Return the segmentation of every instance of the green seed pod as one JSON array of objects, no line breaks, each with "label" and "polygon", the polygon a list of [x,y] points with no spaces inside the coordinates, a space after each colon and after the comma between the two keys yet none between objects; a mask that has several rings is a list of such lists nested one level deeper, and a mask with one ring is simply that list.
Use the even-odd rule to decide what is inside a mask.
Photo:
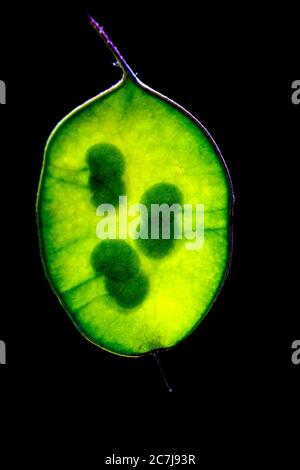
[{"label": "green seed pod", "polygon": [[[208,312],[226,277],[231,255],[231,222],[233,195],[229,173],[219,150],[208,132],[193,116],[177,104],[143,84],[135,75],[100,26],[92,19],[92,24],[115,55],[123,71],[123,77],[119,83],[74,110],[56,126],[46,145],[37,203],[38,227],[42,260],[47,277],[60,302],[76,326],[89,341],[111,352],[123,355],[136,356],[172,347],[188,336],[197,326]],[[119,229],[124,221],[124,196],[131,211],[140,205],[144,208],[135,227],[136,238],[122,235]],[[96,229],[100,214],[103,220],[105,210],[111,213],[106,221],[116,235],[116,239],[98,238]],[[162,210],[162,206],[169,211],[167,225],[161,211],[155,225],[152,210]],[[125,214],[126,223],[133,224],[132,211]]]}]

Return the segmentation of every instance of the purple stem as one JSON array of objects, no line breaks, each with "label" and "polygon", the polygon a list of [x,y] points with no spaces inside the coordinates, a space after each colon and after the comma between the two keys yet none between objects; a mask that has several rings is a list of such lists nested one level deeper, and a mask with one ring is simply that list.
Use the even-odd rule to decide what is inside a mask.
[{"label": "purple stem", "polygon": [[87,15],[91,25],[97,32],[111,51],[115,57],[122,69],[124,73],[129,75],[129,76],[137,82],[139,81],[137,77],[117,48],[111,40],[104,30],[103,26],[98,24],[90,15]]}]

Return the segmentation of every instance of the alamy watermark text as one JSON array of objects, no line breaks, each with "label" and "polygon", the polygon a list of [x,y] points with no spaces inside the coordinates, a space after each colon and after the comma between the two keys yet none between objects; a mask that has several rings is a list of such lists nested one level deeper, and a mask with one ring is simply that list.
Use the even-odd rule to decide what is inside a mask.
[{"label": "alamy watermark text", "polygon": [[118,218],[116,208],[111,204],[105,203],[98,206],[95,214],[101,218],[96,228],[96,234],[99,239],[125,239],[129,238],[134,240],[141,239],[150,239],[155,240],[162,239],[167,240],[171,238],[177,240],[182,239],[187,240],[184,247],[188,250],[198,250],[203,247],[204,239],[204,205],[202,204],[184,204],[151,204],[150,213],[148,207],[142,203],[136,204],[128,205],[127,200],[127,196],[119,196],[119,203]]},{"label": "alamy watermark text", "polygon": [[0,104],[6,104],[6,86],[4,81],[2,80],[0,80]]},{"label": "alamy watermark text", "polygon": [[6,364],[6,345],[4,341],[0,340],[0,364]]}]

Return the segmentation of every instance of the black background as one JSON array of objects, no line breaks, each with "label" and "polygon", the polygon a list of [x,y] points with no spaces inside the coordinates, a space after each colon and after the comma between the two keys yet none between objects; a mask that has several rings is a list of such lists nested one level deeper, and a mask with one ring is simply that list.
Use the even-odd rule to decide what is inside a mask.
[{"label": "black background", "polygon": [[[296,15],[292,12],[272,9],[266,13],[252,4],[222,10],[215,4],[195,6],[192,2],[163,8],[158,4],[111,4],[87,1],[80,4],[45,2],[41,5],[4,9],[1,14],[1,78],[7,84],[7,105],[0,108],[1,127],[3,299],[0,336],[7,343],[7,365],[0,370],[1,391],[8,393],[2,401],[14,429],[6,428],[6,435],[21,449],[23,461],[38,462],[34,449],[38,445],[47,457],[57,463],[59,449],[68,458],[84,459],[88,468],[92,463],[101,469],[104,457],[112,452],[127,455],[137,455],[158,450],[196,452],[199,464],[212,466],[216,460],[241,465],[245,460],[270,462],[274,457],[292,458],[294,447],[292,424],[296,422],[299,367],[291,363],[291,343],[300,336],[295,268],[297,252],[297,207],[291,208],[297,197],[296,166],[299,155],[300,108],[291,103],[291,82],[299,77],[299,48],[296,41]],[[105,28],[142,81],[185,107],[203,123],[219,145],[231,173],[236,198],[234,224],[234,248],[231,270],[220,296],[208,315],[192,336],[174,349],[161,355],[161,362],[175,391],[169,395],[153,358],[125,359],[102,351],[81,337],[59,305],[44,276],[38,252],[34,207],[45,142],[56,123],[75,107],[120,80],[120,69],[113,66],[114,58],[88,23],[85,13],[93,15]]]}]

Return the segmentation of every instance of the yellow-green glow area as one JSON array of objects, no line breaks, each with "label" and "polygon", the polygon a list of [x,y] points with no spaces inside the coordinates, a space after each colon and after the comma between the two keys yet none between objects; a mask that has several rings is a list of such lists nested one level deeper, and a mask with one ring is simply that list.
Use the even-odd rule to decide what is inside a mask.
[{"label": "yellow-green glow area", "polygon": [[[180,109],[126,77],[119,85],[81,106],[68,116],[56,127],[47,144],[38,198],[38,220],[42,257],[47,276],[56,295],[74,323],[87,339],[99,346],[114,353],[133,356],[173,346],[189,335],[207,313],[223,282],[229,260],[230,238],[231,189],[227,173],[213,144],[198,124]],[[120,272],[106,267],[105,275],[101,271],[104,261],[98,257],[97,250],[102,242],[96,236],[96,227],[99,222],[90,183],[91,173],[86,154],[91,147],[102,143],[109,144],[119,150],[123,160],[121,173],[110,178],[117,178],[128,199],[128,206],[142,202],[151,187],[160,183],[176,186],[184,204],[204,204],[204,245],[196,250],[186,250],[185,240],[175,240],[173,248],[162,257],[152,256],[137,240],[129,239],[123,242],[131,248],[120,245],[120,263],[131,263],[132,271],[138,270],[144,292],[140,302],[127,308],[110,293],[120,293],[124,280],[109,278]],[[127,257],[121,259],[123,251]]]}]

